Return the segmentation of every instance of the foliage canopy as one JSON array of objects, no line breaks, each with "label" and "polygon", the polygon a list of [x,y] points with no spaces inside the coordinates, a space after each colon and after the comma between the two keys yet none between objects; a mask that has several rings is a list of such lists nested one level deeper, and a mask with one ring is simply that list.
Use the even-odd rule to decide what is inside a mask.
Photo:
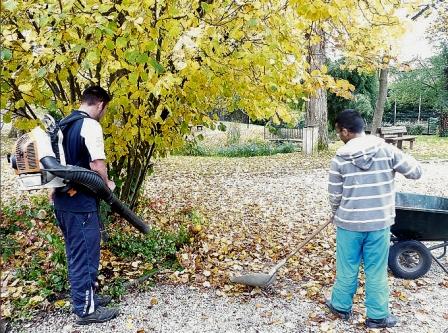
[{"label": "foliage canopy", "polygon": [[345,56],[349,67],[369,70],[382,65],[391,40],[400,32],[400,22],[395,13],[399,6],[395,1],[363,1],[339,0],[330,2],[305,0],[283,1],[225,1],[199,0],[182,1],[144,0],[105,0],[100,3],[92,0],[68,1],[8,0],[3,2],[1,39],[2,79],[1,109],[8,110],[5,119],[20,116],[15,123],[19,128],[35,127],[37,110],[46,109],[65,115],[76,107],[83,88],[91,84],[100,84],[109,90],[113,98],[103,124],[107,153],[114,170],[115,180],[125,179],[118,192],[122,199],[134,205],[141,185],[151,166],[151,156],[162,156],[174,148],[180,147],[192,124],[214,125],[208,111],[215,109],[243,109],[252,119],[271,118],[275,121],[294,122],[289,106],[323,88],[348,98],[353,88],[346,80],[334,80],[325,65],[311,69],[310,64],[314,55],[309,53],[310,47],[324,40],[332,49]]}]

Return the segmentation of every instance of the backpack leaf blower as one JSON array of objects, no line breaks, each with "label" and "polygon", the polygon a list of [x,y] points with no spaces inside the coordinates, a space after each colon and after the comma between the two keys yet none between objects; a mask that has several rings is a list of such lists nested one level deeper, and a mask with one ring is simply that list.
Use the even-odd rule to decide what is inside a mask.
[{"label": "backpack leaf blower", "polygon": [[[147,234],[150,229],[139,217],[115,196],[98,173],[78,166],[65,165],[65,158],[62,144],[63,136],[60,125],[49,115],[45,115],[43,122],[46,128],[45,132],[41,127],[36,127],[30,132],[20,137],[16,142],[13,155],[9,157],[9,161],[13,169],[15,169],[22,190],[32,190],[46,188],[61,188],[69,184],[82,187],[92,192],[111,206],[112,210],[117,213],[142,233]],[[79,117],[64,123],[64,127],[80,118]]]}]

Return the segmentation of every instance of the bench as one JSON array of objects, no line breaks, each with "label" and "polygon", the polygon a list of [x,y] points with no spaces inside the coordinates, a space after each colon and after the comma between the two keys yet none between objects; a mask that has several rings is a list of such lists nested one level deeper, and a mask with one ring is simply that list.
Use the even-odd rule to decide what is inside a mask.
[{"label": "bench", "polygon": [[413,144],[415,141],[416,137],[414,136],[407,135],[407,130],[405,126],[390,126],[388,127],[381,127],[377,129],[377,132],[381,138],[382,138],[388,143],[395,145],[400,149],[402,149],[402,145],[403,141],[409,141],[410,145],[410,149],[413,149]]},{"label": "bench", "polygon": [[303,129],[299,128],[283,128],[285,127],[280,128],[270,129],[265,126],[264,129],[264,139],[268,141],[282,143],[284,142],[301,143],[303,142]]}]

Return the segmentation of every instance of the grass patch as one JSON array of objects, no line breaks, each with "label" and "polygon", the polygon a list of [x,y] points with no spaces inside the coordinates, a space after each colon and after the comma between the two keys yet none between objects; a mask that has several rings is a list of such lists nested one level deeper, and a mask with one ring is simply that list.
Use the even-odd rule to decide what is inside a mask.
[{"label": "grass patch", "polygon": [[448,137],[441,137],[437,135],[418,135],[414,143],[414,149],[409,151],[409,143],[405,142],[403,144],[404,150],[420,160],[429,160],[448,159]]},{"label": "grass patch", "polygon": [[[411,151],[409,148],[409,142],[403,142],[403,151],[413,156],[419,160],[441,160],[448,159],[448,137],[441,137],[437,135],[417,135],[415,140],[413,149]],[[329,150],[331,153],[335,153],[337,149],[343,146],[343,142],[339,140],[330,145]]]},{"label": "grass patch", "polygon": [[268,156],[283,153],[292,153],[298,151],[297,145],[290,143],[273,144],[266,142],[255,141],[257,142],[250,142],[230,145],[219,147],[207,147],[198,143],[192,142],[188,143],[181,149],[174,152],[174,155],[191,156],[218,157],[243,157]]}]

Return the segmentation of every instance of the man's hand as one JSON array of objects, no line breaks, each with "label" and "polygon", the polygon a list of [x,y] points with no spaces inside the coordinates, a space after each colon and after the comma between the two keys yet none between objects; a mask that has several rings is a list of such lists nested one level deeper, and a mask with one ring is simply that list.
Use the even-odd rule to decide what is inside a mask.
[{"label": "man's hand", "polygon": [[106,164],[104,160],[95,160],[90,163],[90,166],[91,170],[96,172],[100,175],[103,180],[111,190],[112,191],[114,190],[116,186],[114,182],[108,179],[107,170]]},{"label": "man's hand", "polygon": [[115,183],[113,181],[109,180],[107,181],[107,185],[111,191],[115,191],[114,190],[116,187]]},{"label": "man's hand", "polygon": [[107,169],[106,164],[104,160],[95,160],[90,163],[90,167],[91,169],[99,174],[103,180],[107,185],[112,192],[116,187],[115,183],[109,179],[108,180]]},{"label": "man's hand", "polygon": [[53,189],[49,189],[48,194],[48,199],[51,205],[52,204],[54,203],[54,198],[55,190]]}]

